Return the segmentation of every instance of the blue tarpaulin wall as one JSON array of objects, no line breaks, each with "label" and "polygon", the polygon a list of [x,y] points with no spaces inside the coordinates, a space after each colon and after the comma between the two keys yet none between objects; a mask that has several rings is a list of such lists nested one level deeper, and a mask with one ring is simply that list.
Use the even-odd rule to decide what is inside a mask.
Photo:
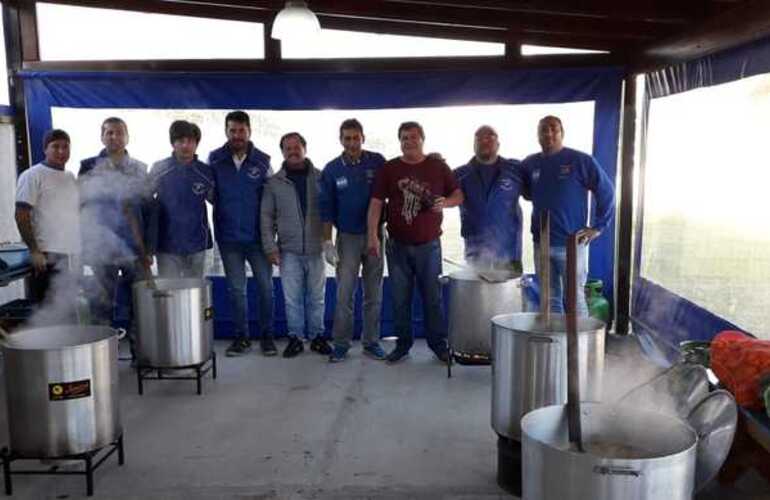
[{"label": "blue tarpaulin wall", "polygon": [[[340,73],[191,73],[23,72],[33,161],[42,160],[42,136],[52,126],[51,107],[92,108],[303,110],[336,108],[341,109],[369,109],[452,106],[457,105],[559,103],[595,101],[593,153],[614,183],[616,170],[622,82],[622,73],[620,68],[598,68],[514,70],[477,72],[459,71]],[[604,281],[606,297],[613,298],[614,222],[590,248],[590,276]]]},{"label": "blue tarpaulin wall", "polygon": [[[724,329],[739,329],[735,325],[640,275],[642,250],[643,246],[642,235],[644,205],[636,231],[636,260],[631,317],[635,332],[640,335],[646,353],[663,363],[672,362],[678,357],[678,344],[684,340],[709,340]],[[647,75],[647,98],[653,99],[701,88],[725,83],[770,72],[770,37],[753,43],[688,62],[665,68]],[[687,117],[682,117],[682,126],[686,126]],[[644,178],[644,166],[642,166],[642,183]]]}]

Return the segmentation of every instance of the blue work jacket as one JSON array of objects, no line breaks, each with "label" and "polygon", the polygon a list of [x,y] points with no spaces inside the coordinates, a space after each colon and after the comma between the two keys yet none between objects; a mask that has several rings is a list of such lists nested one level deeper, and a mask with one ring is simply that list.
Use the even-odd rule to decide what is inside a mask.
[{"label": "blue work jacket", "polygon": [[475,257],[484,256],[501,260],[521,260],[522,248],[522,215],[518,197],[522,194],[522,172],[518,160],[499,158],[494,167],[497,173],[486,188],[478,168],[489,168],[493,166],[478,164],[475,159],[453,171],[465,198],[460,206],[461,226],[461,234],[465,241],[465,252],[467,257]]},{"label": "blue work jacket", "polygon": [[[550,246],[565,246],[569,235],[585,227],[590,227],[603,231],[609,224],[614,214],[614,188],[612,182],[603,169],[593,157],[585,153],[566,147],[551,156],[538,153],[527,157],[522,164],[523,178],[532,196],[533,209],[531,227],[534,243],[539,242],[539,226],[540,214],[547,210],[550,214]],[[595,207],[589,221],[589,191],[594,195]]]},{"label": "blue work jacket", "polygon": [[101,264],[112,263],[116,259],[134,258],[140,253],[124,210],[129,209],[142,228],[143,218],[141,206],[146,187],[147,165],[133,158],[127,153],[119,164],[114,164],[104,149],[98,155],[81,161],[78,177],[80,190],[83,254],[84,262],[88,264]]},{"label": "blue work jacket", "polygon": [[249,142],[246,156],[240,168],[236,168],[230,146],[226,144],[210,153],[208,161],[215,179],[216,191],[214,207],[214,232],[217,243],[257,243],[261,241],[259,227],[260,223],[259,212],[264,186],[272,173],[269,156]]},{"label": "blue work jacket", "polygon": [[182,165],[172,156],[153,164],[149,178],[157,212],[157,252],[184,255],[196,253],[213,247],[206,206],[206,201],[213,202],[215,194],[215,180],[210,166],[197,160],[197,155],[190,165]]}]

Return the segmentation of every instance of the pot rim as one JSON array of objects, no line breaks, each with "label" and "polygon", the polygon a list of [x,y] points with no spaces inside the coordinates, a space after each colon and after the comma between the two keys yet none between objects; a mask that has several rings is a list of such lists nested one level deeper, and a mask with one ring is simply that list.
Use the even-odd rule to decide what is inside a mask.
[{"label": "pot rim", "polygon": [[208,288],[212,287],[211,282],[208,278],[156,278],[151,281],[145,280],[133,282],[132,289],[138,291],[145,291],[151,293],[158,290],[163,291],[186,290],[191,289]]},{"label": "pot rim", "polygon": [[[516,312],[497,315],[491,318],[491,322],[494,330],[500,329],[507,333],[526,333],[546,335],[566,334],[566,314],[559,314],[555,313],[551,315],[552,328],[545,328],[540,321],[541,315],[539,312]],[[593,334],[600,330],[604,332],[606,324],[597,318],[584,316],[578,318],[578,333],[583,334]],[[515,325],[519,321],[527,325]],[[561,325],[564,328],[556,328]]]},{"label": "pot rim", "polygon": [[[644,410],[634,411],[638,415],[643,415],[651,416],[674,423],[682,432],[687,434],[690,439],[689,445],[674,453],[656,455],[650,457],[624,458],[608,457],[562,448],[533,436],[525,430],[528,422],[536,419],[540,414],[555,413],[557,408],[566,411],[566,405],[552,405],[535,409],[523,416],[520,423],[522,442],[530,441],[555,453],[568,455],[572,460],[621,466],[642,462],[649,463],[654,462],[675,460],[688,454],[696,455],[698,441],[698,436],[691,426],[681,419],[660,413]],[[600,403],[580,402],[583,408],[597,408],[603,410],[615,406]]]},{"label": "pot rim", "polygon": [[[118,332],[111,327],[98,325],[63,325],[59,326],[49,326],[23,329],[10,334],[2,341],[2,349],[13,351],[55,351],[76,349],[110,341],[117,338]],[[61,343],[62,339],[61,332],[62,328],[69,329],[78,329],[86,333],[86,337],[75,343]],[[43,345],[48,340],[54,340],[50,345]],[[32,337],[31,341],[22,337]],[[26,340],[31,345],[23,345]]]}]

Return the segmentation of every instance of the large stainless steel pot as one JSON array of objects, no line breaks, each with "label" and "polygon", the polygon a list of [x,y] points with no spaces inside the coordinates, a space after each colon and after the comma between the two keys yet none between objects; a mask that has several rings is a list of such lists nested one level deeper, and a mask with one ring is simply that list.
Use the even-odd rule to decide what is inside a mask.
[{"label": "large stainless steel pot", "polygon": [[159,279],[154,281],[154,286],[145,281],[135,283],[133,287],[134,305],[136,310],[135,319],[137,326],[137,355],[141,365],[156,367],[181,367],[200,364],[208,360],[212,352],[213,330],[213,313],[210,281],[202,279]]},{"label": "large stainless steel pot", "polygon": [[[520,419],[531,410],[545,406],[563,404],[567,402],[567,345],[565,315],[552,314],[550,325],[545,325],[539,313],[517,313],[492,317],[492,426],[499,435],[518,440],[521,436]],[[588,401],[601,401],[604,362],[604,323],[594,318],[582,317],[578,319],[578,333],[581,399]]]},{"label": "large stainless steel pot", "polygon": [[100,448],[114,442],[121,434],[117,361],[118,355],[118,341],[113,329],[99,326],[60,326],[19,331],[5,338],[3,345],[11,451],[21,456],[34,457],[57,457],[82,453]]},{"label": "large stainless steel pot", "polygon": [[464,357],[490,360],[491,354],[490,320],[494,316],[522,311],[522,292],[519,278],[496,282],[486,281],[480,278],[477,272],[470,270],[461,270],[444,277],[449,283],[449,305],[448,324],[449,338],[453,351]]},{"label": "large stainless steel pot", "polygon": [[523,440],[523,499],[536,500],[661,500],[690,500],[694,493],[697,435],[690,426],[678,418],[638,409],[583,403],[582,408],[582,435],[586,454],[570,450],[566,406],[551,406],[531,411],[521,421]]}]

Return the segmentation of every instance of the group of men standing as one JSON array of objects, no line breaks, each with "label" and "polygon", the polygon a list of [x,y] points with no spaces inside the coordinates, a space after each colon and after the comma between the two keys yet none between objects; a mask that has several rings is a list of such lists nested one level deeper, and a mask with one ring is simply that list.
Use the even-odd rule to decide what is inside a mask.
[{"label": "group of men standing", "polygon": [[[521,196],[533,202],[533,235],[537,250],[539,216],[548,210],[551,220],[551,309],[561,312],[567,235],[577,232],[583,249],[608,225],[613,211],[613,186],[592,156],[562,146],[564,131],[560,119],[547,115],[537,126],[542,151],[520,162],[500,157],[497,132],[485,124],[475,132],[473,159],[453,172],[438,154],[424,154],[425,131],[418,122],[403,122],[397,130],[402,155],[387,162],[381,154],[364,150],[364,127],[355,119],[344,120],[338,132],[343,152],[319,171],[306,155],[307,141],[296,131],[281,137],[282,169],[273,175],[269,156],[252,144],[249,115],[235,110],[225,117],[226,144],[210,153],[206,164],[196,159],[201,130],[187,121],[175,121],[168,130],[173,155],[154,164],[148,174],[146,165],[128,156],[128,126],[119,118],[109,118],[102,123],[101,136],[104,149],[98,156],[82,161],[78,179],[63,169],[69,158],[69,136],[62,130],[50,130],[44,138],[45,161],[23,172],[18,181],[16,217],[20,233],[30,250],[34,270],[32,298],[43,302],[53,276],[73,266],[78,256],[93,269],[100,292],[91,303],[94,316],[105,323],[111,320],[118,285],[149,276],[154,255],[161,277],[203,277],[205,251],[213,246],[205,203],[214,205],[214,232],[224,267],[235,336],[226,353],[232,357],[252,350],[248,325],[245,265],[248,261],[257,284],[261,352],[268,356],[278,354],[274,343],[272,265],[279,267],[286,309],[288,341],[282,356],[292,358],[303,351],[307,337],[310,349],[338,363],[347,357],[353,338],[353,299],[361,273],[363,293],[363,354],[393,363],[406,358],[413,343],[411,307],[415,284],[422,300],[426,342],[441,362],[449,359],[439,280],[442,264],[440,239],[443,209],[459,205],[466,260],[473,265],[500,268],[521,273]],[[379,346],[384,258],[389,264],[396,347],[388,354]],[[337,291],[331,346],[324,336],[325,261],[336,269]],[[586,281],[587,261],[584,249],[579,262],[579,280]],[[588,221],[590,191],[597,203],[592,225]],[[577,305],[585,313],[585,300]]]}]

